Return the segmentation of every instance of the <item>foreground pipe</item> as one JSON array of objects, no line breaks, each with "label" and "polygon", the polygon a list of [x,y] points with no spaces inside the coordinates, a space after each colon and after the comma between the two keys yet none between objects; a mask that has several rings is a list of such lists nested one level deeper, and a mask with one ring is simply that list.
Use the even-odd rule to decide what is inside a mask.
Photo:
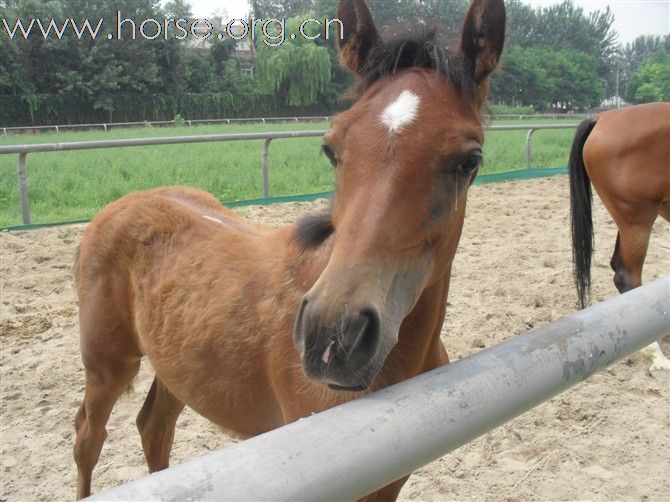
[{"label": "foreground pipe", "polygon": [[456,362],[357,400],[232,446],[94,496],[97,500],[309,500],[356,499],[432,461],[548,399],[612,363],[642,348],[670,331],[670,276],[656,281]]}]

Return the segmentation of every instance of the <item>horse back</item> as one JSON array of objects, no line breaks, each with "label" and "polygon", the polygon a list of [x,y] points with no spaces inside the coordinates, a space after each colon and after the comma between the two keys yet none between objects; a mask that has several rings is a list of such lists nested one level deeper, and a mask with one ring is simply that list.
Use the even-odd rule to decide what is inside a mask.
[{"label": "horse back", "polygon": [[[105,303],[113,307],[116,315],[124,319],[127,329],[135,330],[138,305],[142,304],[142,292],[170,284],[182,283],[186,289],[199,280],[199,269],[216,266],[213,261],[229,262],[242,261],[245,256],[253,262],[253,254],[261,251],[257,241],[267,235],[268,230],[246,222],[224,207],[211,194],[190,188],[173,187],[133,193],[108,205],[95,216],[84,233],[75,265],[75,272],[80,308]],[[231,268],[238,267],[236,263],[229,263]]]},{"label": "horse back", "polygon": [[251,237],[263,235],[265,229],[252,225],[238,217],[235,213],[221,205],[212,195],[200,190],[183,187],[169,187],[130,194],[106,206],[93,218],[83,235],[75,272],[79,283],[89,271],[96,272],[101,268],[114,269],[126,268],[141,252],[161,243],[181,244],[188,246],[190,238],[195,245],[198,236],[210,236],[214,233],[242,234]]}]

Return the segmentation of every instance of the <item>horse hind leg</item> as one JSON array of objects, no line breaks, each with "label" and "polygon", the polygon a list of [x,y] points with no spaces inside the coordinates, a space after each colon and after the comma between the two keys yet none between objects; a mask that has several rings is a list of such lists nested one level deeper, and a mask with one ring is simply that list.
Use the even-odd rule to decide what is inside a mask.
[{"label": "horse hind leg", "polygon": [[[623,293],[641,285],[641,275],[652,227],[656,217],[659,213],[667,220],[670,216],[670,207],[664,202],[657,210],[639,211],[642,218],[637,220],[637,224],[621,224],[617,222],[619,230],[611,265],[615,273],[614,282],[619,292]],[[659,372],[670,372],[670,361],[663,353],[657,341],[641,350],[642,355],[652,361],[648,372],[653,376],[657,376]]]},{"label": "horse hind leg", "polygon": [[158,471],[168,467],[170,454],[174,438],[176,421],[184,407],[183,403],[176,398],[157,377],[155,377],[144,403],[137,417],[136,423],[139,431],[145,456],[150,472]]},{"label": "horse hind leg", "polygon": [[107,435],[106,425],[114,405],[118,399],[130,386],[139,369],[140,363],[139,358],[134,360],[116,361],[112,364],[94,364],[85,360],[86,379],[84,399],[75,417],[76,440],[74,450],[74,457],[78,469],[77,490],[77,498],[81,499],[90,495],[92,472],[99,459],[100,452]]},{"label": "horse hind leg", "polygon": [[622,293],[634,288],[634,287],[629,280],[629,275],[627,270],[624,265],[621,255],[620,246],[620,232],[618,232],[612,257],[610,263],[611,268],[614,272],[614,277],[613,279],[615,286],[620,293]]},{"label": "horse hind leg", "polygon": [[613,255],[610,264],[615,273],[614,282],[619,292],[623,293],[641,285],[642,270],[654,221],[659,213],[658,206],[645,208],[636,207],[637,214],[631,215],[619,212],[612,215],[619,229]]}]

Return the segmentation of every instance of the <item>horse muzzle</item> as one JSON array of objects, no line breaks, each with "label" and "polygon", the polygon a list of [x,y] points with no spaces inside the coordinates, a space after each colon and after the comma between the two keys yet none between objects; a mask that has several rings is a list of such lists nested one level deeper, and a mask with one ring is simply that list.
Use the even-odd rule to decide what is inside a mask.
[{"label": "horse muzzle", "polygon": [[376,375],[383,362],[379,362],[381,333],[380,315],[377,309],[371,306],[366,306],[352,311],[346,306],[335,315],[330,315],[318,308],[318,302],[308,293],[302,301],[294,329],[294,341],[301,358],[305,374],[311,379],[328,383],[330,387],[336,390],[360,391],[368,387]]}]

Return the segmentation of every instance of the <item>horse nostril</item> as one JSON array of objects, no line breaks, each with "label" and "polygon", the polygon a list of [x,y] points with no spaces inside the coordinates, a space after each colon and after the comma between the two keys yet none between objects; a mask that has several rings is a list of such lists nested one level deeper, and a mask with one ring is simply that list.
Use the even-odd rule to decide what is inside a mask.
[{"label": "horse nostril", "polygon": [[347,360],[360,359],[362,363],[367,362],[375,353],[379,343],[380,333],[380,323],[378,314],[374,309],[366,308],[361,311],[358,315],[352,317],[349,322],[346,333],[343,338],[343,347],[345,351],[345,356]]}]

